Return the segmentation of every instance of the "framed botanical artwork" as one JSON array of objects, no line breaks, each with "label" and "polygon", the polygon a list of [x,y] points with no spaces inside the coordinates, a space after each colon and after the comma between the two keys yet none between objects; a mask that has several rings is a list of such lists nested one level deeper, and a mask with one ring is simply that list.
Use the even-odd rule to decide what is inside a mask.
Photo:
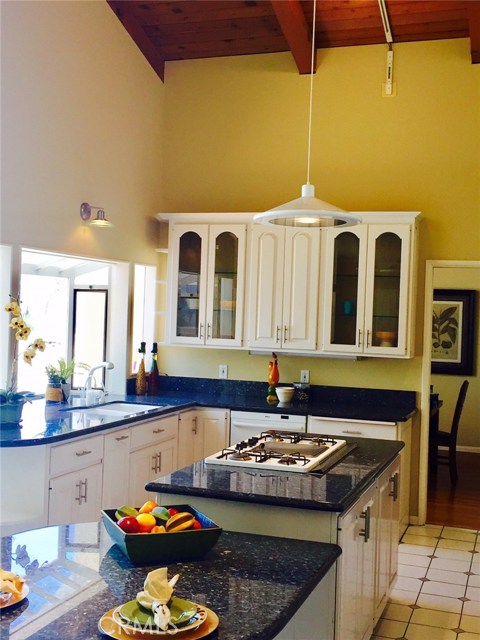
[{"label": "framed botanical artwork", "polygon": [[475,305],[476,290],[435,289],[433,301],[432,335],[431,370],[434,374],[473,375],[474,356]]}]

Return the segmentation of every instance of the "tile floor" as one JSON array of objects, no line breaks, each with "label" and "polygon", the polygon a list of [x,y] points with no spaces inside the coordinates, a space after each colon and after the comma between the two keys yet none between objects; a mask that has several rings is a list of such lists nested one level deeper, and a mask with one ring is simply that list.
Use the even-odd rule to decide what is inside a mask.
[{"label": "tile floor", "polygon": [[427,525],[422,527],[410,526],[405,533],[400,544],[398,573],[390,599],[375,629],[371,640],[480,640],[480,531],[438,525]]}]

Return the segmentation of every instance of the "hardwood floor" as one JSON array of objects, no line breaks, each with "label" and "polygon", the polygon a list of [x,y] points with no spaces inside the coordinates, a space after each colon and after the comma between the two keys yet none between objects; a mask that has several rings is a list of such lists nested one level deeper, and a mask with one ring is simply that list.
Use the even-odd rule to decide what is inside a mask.
[{"label": "hardwood floor", "polygon": [[430,474],[428,487],[427,508],[427,524],[438,524],[471,529],[480,529],[480,454],[475,453],[457,452],[457,463],[459,479],[456,487],[451,487],[448,466],[439,464],[436,474]]}]

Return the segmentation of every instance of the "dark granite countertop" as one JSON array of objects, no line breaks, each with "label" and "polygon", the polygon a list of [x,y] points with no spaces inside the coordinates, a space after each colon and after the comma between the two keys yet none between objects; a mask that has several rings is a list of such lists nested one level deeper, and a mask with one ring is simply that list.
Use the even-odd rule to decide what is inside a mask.
[{"label": "dark granite countertop", "polygon": [[376,477],[386,468],[404,446],[404,442],[363,438],[356,440],[346,437],[347,443],[356,443],[357,447],[326,473],[296,473],[285,471],[263,471],[251,467],[244,469],[232,466],[210,465],[203,460],[147,484],[146,491],[166,494],[173,493],[187,496],[194,496],[259,504],[264,504],[314,510],[342,512],[355,502]]},{"label": "dark granite countertop", "polygon": [[[97,640],[104,637],[98,632],[97,622],[105,612],[133,598],[142,589],[146,574],[157,567],[135,567],[111,541],[100,522],[77,525],[56,526],[13,535],[1,539],[1,567],[25,577],[30,592],[26,600],[14,607],[2,610],[0,620],[0,636],[6,639],[15,633],[33,640]],[[174,595],[208,607],[219,616],[220,625],[209,637],[219,640],[271,640],[275,637],[322,579],[341,552],[337,545],[228,532],[224,532],[215,547],[202,560],[168,564],[168,575],[181,574]],[[295,571],[287,571],[283,562],[276,566],[272,558],[295,558]]]},{"label": "dark granite countertop", "polygon": [[[170,406],[154,415],[160,416],[171,412],[198,406],[270,413],[321,416],[328,418],[356,419],[378,422],[405,422],[416,412],[416,392],[342,387],[311,386],[309,402],[275,403],[270,405],[266,400],[267,383],[227,380],[197,379],[163,376],[161,380],[160,393],[156,396],[145,396],[139,397],[134,395],[134,380],[127,380],[127,395],[109,396],[107,401],[120,400],[150,404],[164,404]],[[41,398],[26,404],[23,411],[21,430],[0,428],[0,447],[25,446],[52,443],[98,432],[143,420],[148,416],[139,416],[135,418],[121,419],[106,416],[100,419],[86,418],[72,409],[72,405],[56,404],[46,404]],[[81,404],[77,397],[74,402]]]}]

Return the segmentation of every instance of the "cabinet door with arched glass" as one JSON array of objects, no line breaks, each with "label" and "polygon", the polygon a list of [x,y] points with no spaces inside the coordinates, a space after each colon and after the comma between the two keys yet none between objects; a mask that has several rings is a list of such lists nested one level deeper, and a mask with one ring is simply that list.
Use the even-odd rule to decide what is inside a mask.
[{"label": "cabinet door with arched glass", "polygon": [[174,227],[170,236],[171,252],[171,266],[172,278],[171,283],[170,342],[182,344],[203,344],[205,340],[205,322],[208,237],[208,225],[179,225]]},{"label": "cabinet door with arched glass", "polygon": [[245,244],[246,230],[245,225],[210,225],[209,237],[207,296],[206,331],[206,344],[221,346],[241,346],[242,340],[243,298],[245,262]]},{"label": "cabinet door with arched glass", "polygon": [[407,337],[409,330],[407,323],[408,314],[409,262],[411,229],[410,225],[370,225],[368,242],[367,277],[365,307],[365,322],[366,340],[364,348],[365,352],[387,355],[407,355]]},{"label": "cabinet door with arched glass", "polygon": [[368,227],[364,225],[345,229],[331,229],[327,230],[326,255],[326,279],[324,313],[323,350],[333,352],[354,353],[363,351],[363,332],[367,235]]}]

